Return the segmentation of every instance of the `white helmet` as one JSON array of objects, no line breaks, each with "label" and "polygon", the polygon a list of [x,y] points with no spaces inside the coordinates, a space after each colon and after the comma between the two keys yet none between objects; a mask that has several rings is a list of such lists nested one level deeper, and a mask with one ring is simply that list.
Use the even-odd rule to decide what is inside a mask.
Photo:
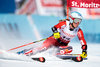
[{"label": "white helmet", "polygon": [[82,20],[82,16],[79,12],[73,11],[75,12],[71,12],[70,17],[75,23],[79,22],[79,24]]}]

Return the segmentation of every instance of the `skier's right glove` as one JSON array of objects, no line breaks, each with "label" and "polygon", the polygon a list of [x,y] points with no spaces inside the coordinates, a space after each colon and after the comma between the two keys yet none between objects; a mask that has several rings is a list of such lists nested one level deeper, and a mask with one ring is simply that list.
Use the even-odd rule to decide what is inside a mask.
[{"label": "skier's right glove", "polygon": [[60,38],[60,33],[58,32],[54,32],[56,33],[53,33],[54,38],[56,39]]}]

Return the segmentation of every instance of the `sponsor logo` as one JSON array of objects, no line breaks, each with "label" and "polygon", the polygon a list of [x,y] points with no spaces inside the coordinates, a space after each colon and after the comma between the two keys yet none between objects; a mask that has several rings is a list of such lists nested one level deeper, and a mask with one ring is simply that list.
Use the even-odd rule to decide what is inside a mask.
[{"label": "sponsor logo", "polygon": [[91,3],[81,2],[79,3],[75,1],[72,1],[71,3],[72,5],[70,6],[74,7],[87,8],[99,8],[100,6],[100,4],[99,3],[89,2]]},{"label": "sponsor logo", "polygon": [[75,35],[70,35],[72,34],[67,33],[62,30],[62,32],[66,35],[70,37],[75,37]]}]

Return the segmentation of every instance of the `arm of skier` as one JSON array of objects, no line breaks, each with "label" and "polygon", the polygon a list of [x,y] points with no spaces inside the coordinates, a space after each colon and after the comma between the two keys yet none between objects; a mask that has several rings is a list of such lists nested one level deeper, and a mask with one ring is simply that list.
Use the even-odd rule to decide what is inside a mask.
[{"label": "arm of skier", "polygon": [[52,28],[54,38],[56,39],[60,38],[60,33],[59,33],[62,26],[65,25],[66,25],[66,21],[61,21],[63,22],[60,22],[56,25],[53,27]]},{"label": "arm of skier", "polygon": [[80,29],[79,28],[78,34],[77,34],[82,46],[82,55],[81,53],[82,58],[86,58],[87,56],[87,44],[85,38],[84,40],[84,35],[82,30]]}]

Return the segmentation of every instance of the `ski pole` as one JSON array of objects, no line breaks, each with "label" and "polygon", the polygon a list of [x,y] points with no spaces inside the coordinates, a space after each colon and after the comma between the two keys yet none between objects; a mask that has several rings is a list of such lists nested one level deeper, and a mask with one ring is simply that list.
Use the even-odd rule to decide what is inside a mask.
[{"label": "ski pole", "polygon": [[14,50],[25,46],[26,46],[39,42],[47,39],[48,38],[46,38],[36,41],[26,44],[13,48],[12,48],[6,51],[8,51]]}]

